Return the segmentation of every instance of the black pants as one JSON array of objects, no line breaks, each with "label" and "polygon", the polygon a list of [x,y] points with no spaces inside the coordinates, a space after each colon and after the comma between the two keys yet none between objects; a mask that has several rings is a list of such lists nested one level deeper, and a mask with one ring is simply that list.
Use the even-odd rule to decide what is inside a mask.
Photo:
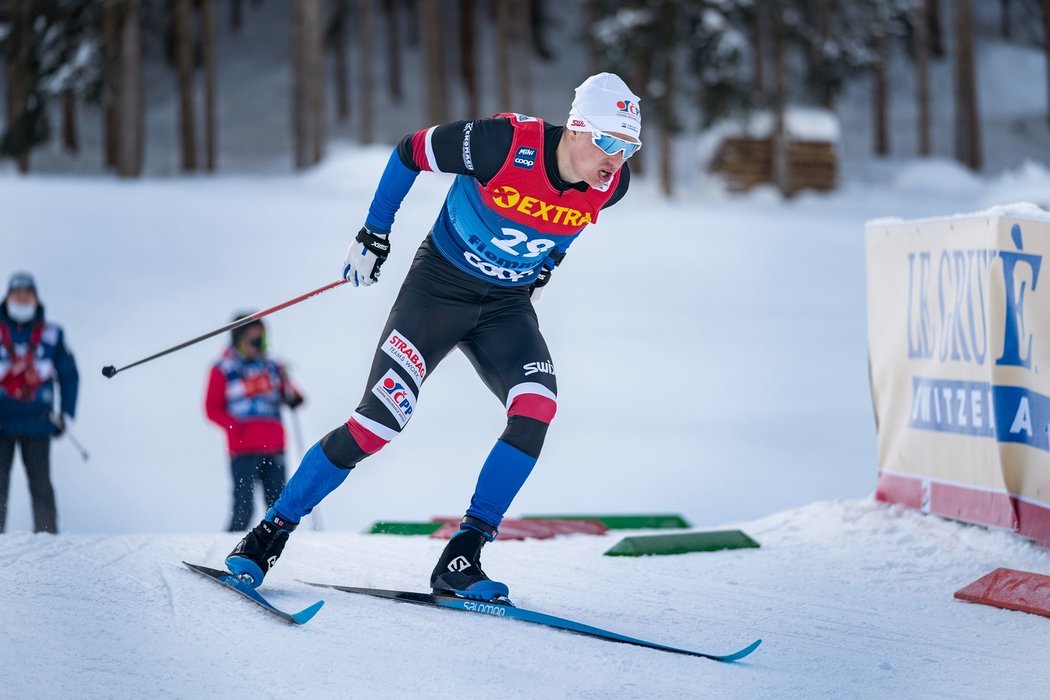
[{"label": "black pants", "polygon": [[16,443],[20,448],[21,456],[26,472],[32,503],[34,522],[34,532],[57,533],[57,516],[54,492],[50,479],[50,436],[18,437],[0,433],[0,533],[4,532],[6,520],[10,478]]},{"label": "black pants", "polygon": [[[392,440],[406,426],[425,380],[453,349],[458,348],[469,360],[486,386],[506,406],[511,395],[520,391],[541,392],[553,401],[558,393],[553,364],[526,287],[499,287],[464,274],[439,255],[428,238],[419,248],[383,330],[364,393],[353,420],[366,423],[365,427],[384,441]],[[351,468],[374,451],[352,440],[345,426],[340,426],[321,441],[328,460],[343,468]],[[549,421],[543,422],[524,416],[509,422],[502,439],[535,458],[539,454]]]},{"label": "black pants", "polygon": [[233,507],[229,531],[234,532],[247,530],[252,517],[253,509],[254,485],[257,479],[262,485],[267,508],[272,506],[285,486],[285,461],[283,453],[237,455],[231,458],[231,470],[233,482]]}]

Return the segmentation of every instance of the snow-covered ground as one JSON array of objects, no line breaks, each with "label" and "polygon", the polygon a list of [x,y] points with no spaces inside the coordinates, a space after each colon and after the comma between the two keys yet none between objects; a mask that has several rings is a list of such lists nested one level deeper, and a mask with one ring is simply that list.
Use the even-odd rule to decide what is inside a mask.
[{"label": "snow-covered ground", "polygon": [[296,579],[419,589],[443,543],[429,539],[302,531],[267,581],[266,590],[276,604],[296,610],[322,597],[326,605],[306,627],[293,628],[182,567],[182,558],[218,562],[231,544],[223,535],[8,535],[0,539],[0,608],[5,611],[0,669],[6,698],[271,697],[352,698],[810,698],[1040,698],[1050,682],[1045,653],[1047,619],[955,601],[952,592],[996,566],[1050,570],[1050,555],[1008,535],[855,500],[819,503],[738,525],[762,543],[761,549],[639,559],[600,556],[620,536],[576,536],[546,541],[498,542],[487,548],[486,567],[513,582],[517,604],[560,614],[631,635],[721,653],[762,637],[763,645],[742,663],[726,664],[593,640],[512,621],[429,609],[311,588]]}]

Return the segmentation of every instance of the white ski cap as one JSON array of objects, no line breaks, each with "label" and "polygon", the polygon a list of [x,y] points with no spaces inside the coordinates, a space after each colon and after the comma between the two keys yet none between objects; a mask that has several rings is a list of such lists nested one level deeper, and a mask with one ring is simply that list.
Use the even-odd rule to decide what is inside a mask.
[{"label": "white ski cap", "polygon": [[633,93],[623,80],[614,74],[605,72],[588,77],[576,90],[566,127],[575,131],[590,131],[595,130],[625,134],[640,140],[641,121],[640,106],[640,98]]}]

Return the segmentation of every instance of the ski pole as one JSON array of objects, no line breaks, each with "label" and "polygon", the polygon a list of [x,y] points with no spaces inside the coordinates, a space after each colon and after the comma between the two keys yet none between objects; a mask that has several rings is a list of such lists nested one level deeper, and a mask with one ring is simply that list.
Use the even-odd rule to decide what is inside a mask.
[{"label": "ski pole", "polygon": [[294,298],[227,324],[221,327],[189,340],[119,368],[109,365],[102,368],[102,374],[109,379],[120,372],[145,363],[174,352],[209,338],[248,324],[275,312],[296,304],[347,282],[347,279],[340,279]]},{"label": "ski pole", "polygon": [[[301,460],[304,455],[302,432],[297,409],[291,409],[293,434],[296,445],[297,452]],[[311,522],[314,530],[319,531],[323,529],[323,524],[320,511],[316,506],[311,513]]]},{"label": "ski pole", "polygon": [[89,454],[83,446],[79,442],[70,431],[67,426],[65,433],[66,436],[74,447],[80,454],[84,462],[89,461]]},{"label": "ski pole", "polygon": [[89,461],[89,455],[82,445],[77,441],[72,433],[69,423],[60,418],[57,414],[51,414],[49,417],[52,423],[57,427],[61,427],[62,435],[68,438],[71,444],[79,453],[82,458],[85,462]]}]

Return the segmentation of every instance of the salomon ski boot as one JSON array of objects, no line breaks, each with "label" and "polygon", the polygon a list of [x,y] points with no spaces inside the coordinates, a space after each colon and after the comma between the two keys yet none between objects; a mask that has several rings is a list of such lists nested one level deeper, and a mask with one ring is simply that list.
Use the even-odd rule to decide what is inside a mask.
[{"label": "salomon ski boot", "polygon": [[431,576],[431,585],[435,593],[451,594],[474,599],[490,601],[499,599],[508,600],[509,588],[503,583],[491,580],[481,568],[480,559],[481,550],[485,543],[493,540],[497,533],[496,529],[473,517],[468,516],[463,519],[459,530],[450,540],[443,552]]},{"label": "salomon ski boot", "polygon": [[282,552],[290,534],[299,524],[290,522],[279,516],[272,507],[266,514],[263,520],[238,543],[225,561],[227,569],[235,575],[247,580],[255,589],[260,586],[266,574],[274,565]]}]

